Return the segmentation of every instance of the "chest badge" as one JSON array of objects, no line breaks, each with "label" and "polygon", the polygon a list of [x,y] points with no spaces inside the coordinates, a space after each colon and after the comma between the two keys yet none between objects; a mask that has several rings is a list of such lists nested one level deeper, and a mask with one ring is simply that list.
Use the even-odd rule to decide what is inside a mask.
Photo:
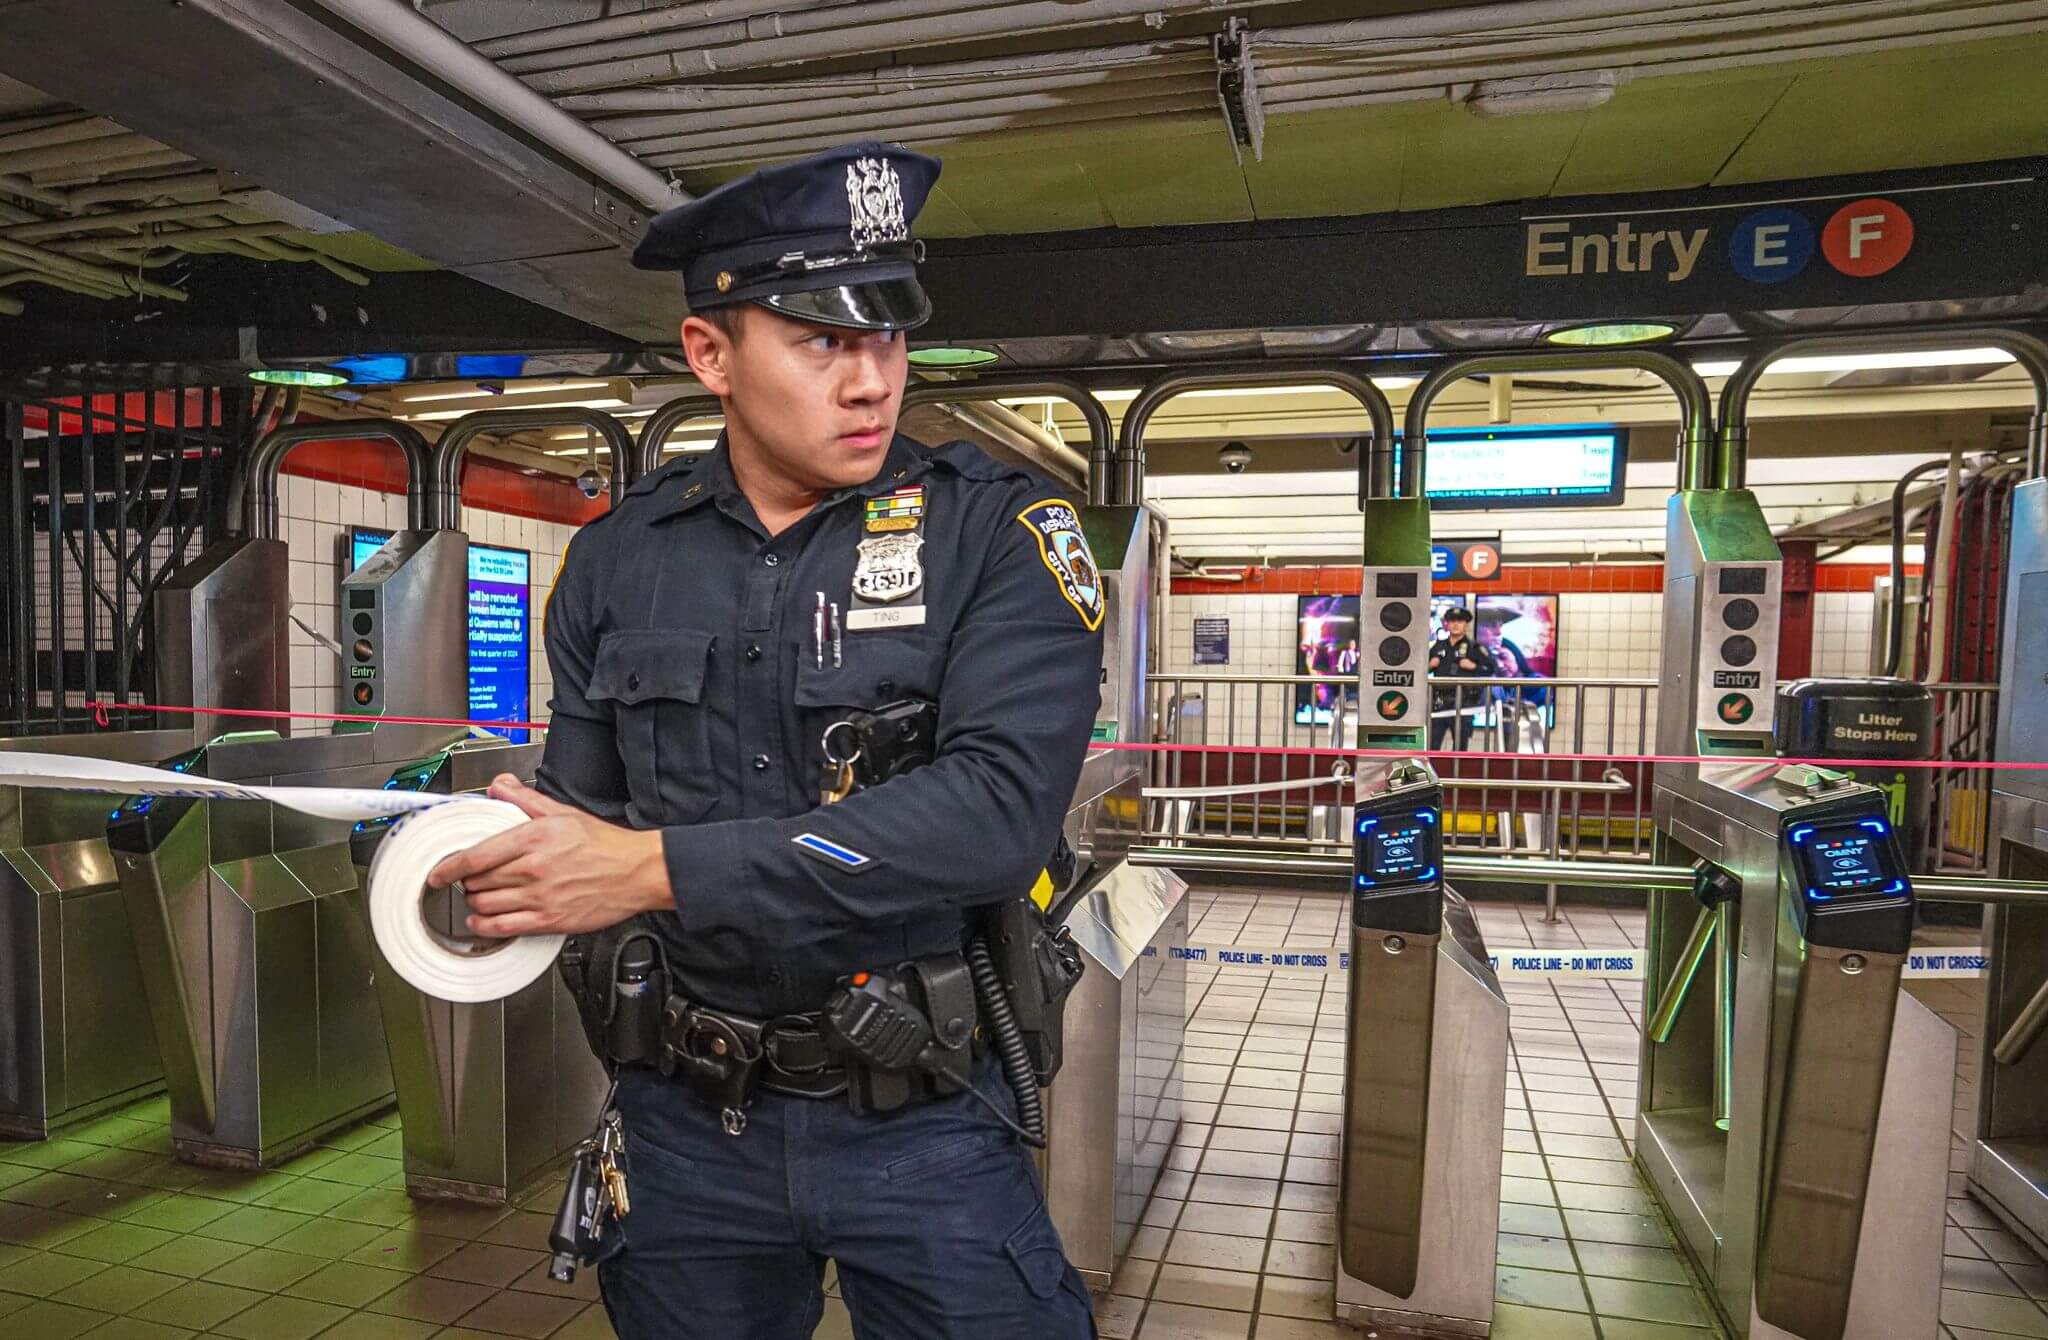
[{"label": "chest badge", "polygon": [[920,556],[924,537],[914,532],[873,535],[859,542],[857,566],[852,578],[852,591],[859,599],[874,603],[889,603],[909,597],[922,588],[924,577]]}]

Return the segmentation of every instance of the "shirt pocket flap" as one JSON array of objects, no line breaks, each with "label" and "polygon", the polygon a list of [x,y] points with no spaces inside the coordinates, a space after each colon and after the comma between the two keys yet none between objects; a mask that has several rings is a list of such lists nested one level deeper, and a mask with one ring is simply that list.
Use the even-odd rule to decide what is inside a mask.
[{"label": "shirt pocket flap", "polygon": [[651,700],[672,700],[696,704],[702,699],[710,653],[715,643],[714,635],[690,629],[638,629],[607,632],[600,642],[586,696],[592,700],[608,699],[629,705]]},{"label": "shirt pocket flap", "polygon": [[803,707],[877,706],[911,696],[936,700],[943,669],[942,649],[936,639],[914,633],[870,632],[843,638],[842,664],[833,667],[828,652],[823,669],[810,658],[801,660],[794,695],[796,704]]}]

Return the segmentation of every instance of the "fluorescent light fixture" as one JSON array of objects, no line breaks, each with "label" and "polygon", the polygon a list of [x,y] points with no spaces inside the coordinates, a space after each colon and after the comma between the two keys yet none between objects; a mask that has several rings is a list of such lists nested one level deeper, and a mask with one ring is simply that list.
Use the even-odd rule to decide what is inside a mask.
[{"label": "fluorescent light fixture", "polygon": [[[1300,395],[1346,395],[1341,389],[1326,385],[1278,385],[1198,389],[1180,393],[1175,399],[1216,399]],[[1051,396],[1003,397],[997,402],[1007,406],[1065,405],[1069,403],[1063,397]],[[1096,398],[1104,404],[1126,403],[1135,400],[1141,392],[1138,388],[1117,388],[1094,392]],[[1410,376],[1390,375],[1371,377],[1373,384],[1383,390],[1401,389],[1415,385],[1421,378]]]},{"label": "fluorescent light fixture", "polygon": [[403,402],[409,404],[465,399],[495,400],[502,396],[522,395],[608,388],[612,383],[605,381],[585,381],[508,384],[499,392],[489,392],[478,389],[455,391],[445,391],[403,397]]},{"label": "fluorescent light fixture", "polygon": [[999,360],[1000,355],[992,350],[969,347],[936,346],[911,350],[907,356],[909,364],[916,367],[953,369],[985,366]]},{"label": "fluorescent light fixture", "polygon": [[[1796,357],[1778,360],[1769,365],[1766,375],[1787,375],[1821,373],[1843,373],[1874,370],[2005,364],[2015,361],[2010,353],[1996,348],[1961,348],[1948,350],[1907,351]],[[1741,365],[1739,360],[1707,360],[1693,363],[1693,367],[1702,377],[1725,377],[1733,374]]]},{"label": "fluorescent light fixture", "polygon": [[345,373],[324,369],[292,368],[260,368],[251,370],[247,375],[249,379],[263,384],[308,387],[333,387],[347,384],[350,379]]},{"label": "fluorescent light fixture", "polygon": [[1636,345],[1666,339],[1677,333],[1677,327],[1671,323],[1659,321],[1637,321],[1584,324],[1550,331],[1543,337],[1547,343],[1572,347],[1612,347]]},{"label": "fluorescent light fixture", "polygon": [[[534,410],[578,408],[610,410],[615,411],[615,417],[629,417],[628,402],[613,398],[596,400],[555,402],[521,407]],[[412,422],[437,421],[459,419],[477,410],[472,408],[430,411],[396,416],[405,421]],[[653,413],[651,408],[644,413]]]}]

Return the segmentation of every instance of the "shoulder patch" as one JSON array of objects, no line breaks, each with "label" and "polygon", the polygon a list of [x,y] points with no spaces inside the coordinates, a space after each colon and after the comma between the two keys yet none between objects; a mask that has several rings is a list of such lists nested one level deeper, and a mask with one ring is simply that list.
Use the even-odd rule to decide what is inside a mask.
[{"label": "shoulder patch", "polygon": [[1100,629],[1105,613],[1105,596],[1103,580],[1082,531],[1077,508],[1063,499],[1054,498],[1037,502],[1018,513],[1016,519],[1030,531],[1037,544],[1043,562],[1059,586],[1063,597],[1073,606],[1090,632]]}]

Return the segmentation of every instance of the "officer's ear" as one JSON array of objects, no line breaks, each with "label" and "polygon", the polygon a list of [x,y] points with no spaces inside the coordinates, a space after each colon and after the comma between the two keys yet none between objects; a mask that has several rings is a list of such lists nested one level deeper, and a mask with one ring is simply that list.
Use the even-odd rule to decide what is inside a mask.
[{"label": "officer's ear", "polygon": [[685,317],[680,332],[684,353],[692,371],[710,394],[723,397],[730,393],[733,354],[739,338],[737,314],[722,307]]}]

